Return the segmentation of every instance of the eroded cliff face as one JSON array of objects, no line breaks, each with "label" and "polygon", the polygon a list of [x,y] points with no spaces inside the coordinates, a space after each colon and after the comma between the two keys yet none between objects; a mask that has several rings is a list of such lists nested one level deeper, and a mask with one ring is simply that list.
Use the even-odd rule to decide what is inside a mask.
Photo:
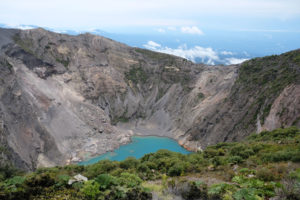
[{"label": "eroded cliff face", "polygon": [[299,127],[300,117],[300,85],[291,84],[285,88],[275,100],[272,105],[270,109],[269,115],[267,116],[265,121],[261,130],[257,130],[259,131],[264,130],[273,130],[280,127],[297,126]]},{"label": "eroded cliff face", "polygon": [[[82,160],[111,150],[129,141],[131,135],[157,135],[170,137],[178,140],[180,144],[191,150],[197,150],[218,142],[241,139],[257,129],[257,123],[263,129],[272,129],[280,126],[299,125],[299,63],[295,61],[290,69],[296,76],[287,81],[265,98],[259,97],[272,87],[267,84],[257,89],[246,81],[254,82],[244,75],[248,73],[246,65],[256,65],[255,61],[249,61],[245,64],[233,66],[207,66],[193,63],[178,57],[130,47],[102,37],[88,34],[73,36],[54,33],[41,29],[28,30],[24,31],[0,29],[0,69],[0,113],[1,143],[10,153],[11,159],[17,166],[32,170],[41,166],[62,165]],[[267,83],[277,81],[276,77],[282,74],[280,66],[268,79]],[[282,65],[275,62],[262,67],[263,71],[273,70],[273,66]],[[296,59],[300,54],[298,50],[295,54],[291,59]],[[262,103],[257,106],[256,100],[260,98]],[[256,121],[262,115],[263,120]]]}]

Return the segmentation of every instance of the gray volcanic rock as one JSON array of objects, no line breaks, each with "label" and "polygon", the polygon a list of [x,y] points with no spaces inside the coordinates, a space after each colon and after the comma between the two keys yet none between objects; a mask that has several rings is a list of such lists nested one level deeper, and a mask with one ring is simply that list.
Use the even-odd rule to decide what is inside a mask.
[{"label": "gray volcanic rock", "polygon": [[[269,77],[269,71],[278,70],[271,74],[275,80],[282,74],[290,75],[281,71],[279,62],[282,57],[274,58],[277,63],[260,63],[259,73],[267,75],[267,84],[255,90],[256,84],[248,84],[254,82],[255,76],[244,77],[246,73],[257,73],[245,70],[248,65],[257,66],[256,60],[249,61],[241,65],[227,66],[209,66],[193,63],[182,58],[127,46],[103,37],[87,34],[75,36],[53,33],[42,29],[18,30],[0,29],[0,67],[1,71],[0,78],[0,143],[10,154],[3,154],[3,160],[12,161],[16,166],[31,170],[43,166],[62,165],[79,161],[112,150],[122,144],[129,142],[131,135],[155,135],[171,137],[187,148],[196,151],[210,144],[241,139],[257,129],[272,129],[280,126],[299,125],[299,65],[296,61],[290,66],[296,76],[284,82],[266,97],[260,97],[268,88],[272,89],[274,81]],[[296,59],[300,52],[295,50],[290,60]],[[292,99],[289,93],[295,94]],[[282,115],[276,114],[282,110]]]}]

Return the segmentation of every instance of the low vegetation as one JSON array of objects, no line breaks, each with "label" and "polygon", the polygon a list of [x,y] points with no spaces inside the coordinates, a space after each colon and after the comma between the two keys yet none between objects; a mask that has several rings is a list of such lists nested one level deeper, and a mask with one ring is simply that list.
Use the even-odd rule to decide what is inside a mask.
[{"label": "low vegetation", "polygon": [[33,44],[33,40],[29,39],[20,38],[22,37],[18,34],[16,34],[13,38],[13,39],[15,42],[17,44],[26,52],[32,55],[36,55],[35,54],[32,50]]},{"label": "low vegetation", "polygon": [[133,65],[130,69],[129,72],[125,73],[125,75],[126,79],[131,81],[136,84],[142,82],[140,83],[145,83],[147,81],[148,77],[147,73],[146,73],[142,67]]},{"label": "low vegetation", "polygon": [[[128,158],[121,162],[104,160],[92,165],[85,166],[73,165],[50,168],[41,168],[32,173],[21,174],[13,171],[0,180],[0,199],[151,199],[153,194],[163,199],[171,199],[176,196],[180,196],[185,199],[219,199],[252,200],[268,199],[272,197],[279,199],[300,199],[300,129],[293,127],[284,129],[277,129],[271,132],[265,131],[259,134],[253,134],[244,141],[237,143],[221,143],[209,147],[203,151],[186,155],[163,150],[145,155],[142,159]],[[69,180],[78,174],[88,177],[88,181],[76,182],[68,184]],[[8,169],[0,169],[2,174]]]}]

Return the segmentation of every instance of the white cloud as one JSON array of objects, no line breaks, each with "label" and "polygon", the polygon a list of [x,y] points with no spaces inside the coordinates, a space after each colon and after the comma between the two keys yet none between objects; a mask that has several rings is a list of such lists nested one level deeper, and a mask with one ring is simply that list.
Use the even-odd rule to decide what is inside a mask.
[{"label": "white cloud", "polygon": [[182,33],[195,34],[202,35],[204,34],[202,30],[201,30],[196,26],[188,27],[190,26],[183,26],[185,27],[181,27],[181,31]]},{"label": "white cloud", "polygon": [[233,58],[226,58],[225,61],[226,59],[226,64],[230,65],[235,64],[239,64],[249,59],[243,58],[235,58],[231,57]]},{"label": "white cloud", "polygon": [[161,45],[153,41],[148,41],[148,43],[144,45],[143,46],[148,49],[154,50],[160,47],[161,47]]},{"label": "white cloud", "polygon": [[222,51],[221,54],[224,55],[233,55],[233,53],[229,51]]},{"label": "white cloud", "polygon": [[197,60],[195,59],[200,59],[203,63],[212,64],[216,63],[214,62],[219,60],[219,58],[216,51],[215,51],[211,48],[205,48],[200,46],[196,46],[192,48],[188,48],[185,44],[175,48],[164,47],[157,43],[153,41],[148,41],[148,43],[142,46],[146,47],[145,48],[159,52],[170,54],[185,58],[194,62]]},{"label": "white cloud", "polygon": [[205,48],[200,46],[196,46],[192,48],[187,48],[187,46],[186,45],[182,45],[177,48],[173,49],[168,47],[160,48],[162,49],[157,49],[157,51],[174,55],[179,56],[185,58],[194,62],[197,60],[195,59],[200,59],[208,64],[212,64],[213,65],[219,58],[216,52],[211,48]]},{"label": "white cloud", "polygon": [[186,44],[179,46],[176,48],[172,48],[165,46],[163,46],[153,41],[148,41],[148,43],[144,45],[143,46],[148,49],[159,52],[164,53],[170,54],[181,57],[185,58],[194,62],[199,62],[208,64],[213,65],[217,63],[220,63],[228,65],[234,64],[238,64],[248,59],[244,58],[236,58],[232,57],[228,58],[220,58],[219,54],[227,56],[235,54],[229,51],[224,51],[220,52],[220,53],[209,47],[193,46],[195,47],[189,48],[188,48]]}]

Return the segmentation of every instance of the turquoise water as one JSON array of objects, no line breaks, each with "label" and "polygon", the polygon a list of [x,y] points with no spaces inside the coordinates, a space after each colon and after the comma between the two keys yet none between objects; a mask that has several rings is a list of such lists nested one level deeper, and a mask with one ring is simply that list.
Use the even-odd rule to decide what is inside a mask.
[{"label": "turquoise water", "polygon": [[150,153],[155,152],[161,149],[166,149],[174,152],[178,152],[184,154],[189,154],[190,152],[185,149],[178,144],[175,140],[169,138],[163,137],[159,137],[151,136],[143,137],[135,136],[131,138],[132,142],[128,144],[120,146],[120,148],[113,151],[114,152],[109,152],[96,157],[89,160],[80,162],[79,165],[86,165],[93,164],[101,160],[105,160],[106,159],[114,161],[121,161],[131,156],[131,157],[140,158],[146,154]]}]

